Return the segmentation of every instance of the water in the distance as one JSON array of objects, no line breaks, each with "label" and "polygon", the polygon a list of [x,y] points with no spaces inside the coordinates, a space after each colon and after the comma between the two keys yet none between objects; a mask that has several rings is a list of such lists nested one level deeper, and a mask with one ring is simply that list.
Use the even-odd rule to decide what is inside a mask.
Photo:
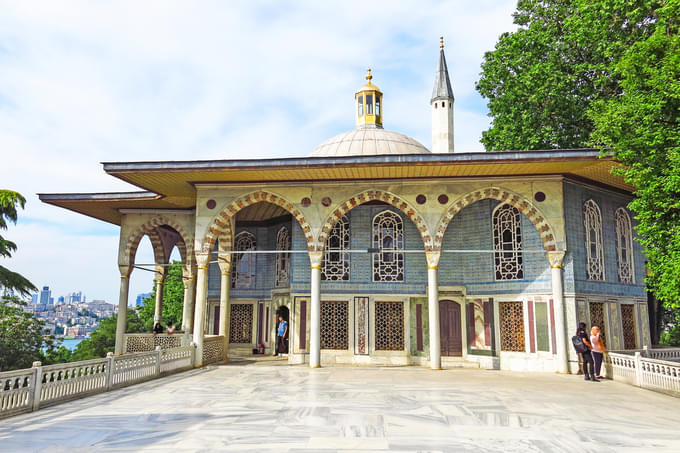
[{"label": "water in the distance", "polygon": [[64,339],[62,343],[63,346],[72,351],[76,349],[76,346],[84,339],[80,338],[82,339]]}]

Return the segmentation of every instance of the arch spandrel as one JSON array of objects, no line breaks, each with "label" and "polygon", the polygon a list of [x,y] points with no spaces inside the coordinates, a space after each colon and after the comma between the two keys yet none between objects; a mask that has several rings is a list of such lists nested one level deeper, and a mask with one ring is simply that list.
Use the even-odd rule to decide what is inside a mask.
[{"label": "arch spandrel", "polygon": [[422,214],[411,204],[404,199],[390,192],[379,190],[366,190],[352,196],[336,206],[327,217],[321,226],[316,246],[316,250],[323,251],[325,247],[326,241],[333,227],[343,216],[354,208],[362,204],[372,201],[382,201],[397,208],[409,218],[416,226],[421,235],[425,250],[429,251],[433,250],[433,239],[427,224]]},{"label": "arch spandrel", "polygon": [[[284,196],[265,190],[258,190],[237,197],[231,201],[227,202],[223,207],[209,222],[205,229],[205,233],[202,237],[196,236],[196,246],[200,253],[201,257],[209,256],[216,243],[227,244],[232,244],[234,235],[234,220],[238,212],[246,207],[259,202],[267,202],[279,206],[291,214],[298,222],[306,238],[308,250],[314,251],[314,238],[311,226],[300,208],[296,206]],[[228,250],[220,246],[220,250]]]},{"label": "arch spandrel", "polygon": [[448,205],[444,213],[438,222],[434,238],[434,246],[435,250],[441,250],[444,235],[449,224],[455,216],[466,207],[478,201],[486,199],[494,199],[510,205],[516,208],[522,213],[529,218],[538,231],[545,250],[548,252],[556,251],[558,240],[553,227],[542,212],[530,201],[525,197],[510,190],[497,187],[489,187],[470,192],[459,197]]}]

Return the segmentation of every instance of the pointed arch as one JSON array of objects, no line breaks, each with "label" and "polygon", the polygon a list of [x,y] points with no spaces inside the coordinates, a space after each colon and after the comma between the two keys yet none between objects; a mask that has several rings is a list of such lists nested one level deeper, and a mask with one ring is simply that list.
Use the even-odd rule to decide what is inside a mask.
[{"label": "pointed arch", "polygon": [[287,211],[297,220],[305,235],[309,251],[314,251],[314,239],[311,227],[300,210],[282,196],[262,190],[259,190],[239,197],[226,205],[213,219],[210,223],[201,244],[201,254],[208,255],[219,238],[223,239],[223,243],[230,244],[233,242],[233,237],[232,220],[240,210],[246,207],[259,202],[266,202],[274,204],[281,207]]},{"label": "pointed arch", "polygon": [[417,209],[403,199],[396,195],[389,192],[377,190],[367,190],[353,196],[338,205],[331,213],[324,222],[321,229],[316,246],[318,251],[323,251],[325,247],[327,238],[335,224],[347,213],[356,206],[375,200],[384,202],[395,207],[405,214],[416,226],[421,235],[425,250],[429,251],[433,250],[432,238],[426,223],[424,219]]},{"label": "pointed arch", "polygon": [[435,250],[441,250],[444,234],[449,224],[455,215],[467,206],[478,201],[485,199],[495,199],[516,208],[522,213],[528,217],[538,231],[544,247],[545,251],[556,251],[556,245],[554,231],[540,210],[524,197],[509,190],[496,187],[489,187],[471,192],[458,198],[449,205],[438,223],[433,243]]},{"label": "pointed arch", "polygon": [[[126,241],[123,253],[122,258],[127,261],[126,265],[130,265],[134,264],[136,252],[140,242],[144,235],[149,236],[152,244],[154,254],[154,258],[157,264],[167,264],[173,247],[177,245],[185,271],[191,272],[194,263],[193,244],[193,238],[189,231],[178,222],[170,217],[159,215],[151,218],[130,233]],[[169,226],[170,230],[164,229]],[[172,238],[174,232],[176,237]]]},{"label": "pointed arch", "polygon": [[619,281],[625,284],[635,284],[635,279],[633,249],[632,225],[630,217],[627,210],[623,207],[619,207],[615,212],[615,222],[617,258],[617,262]]}]

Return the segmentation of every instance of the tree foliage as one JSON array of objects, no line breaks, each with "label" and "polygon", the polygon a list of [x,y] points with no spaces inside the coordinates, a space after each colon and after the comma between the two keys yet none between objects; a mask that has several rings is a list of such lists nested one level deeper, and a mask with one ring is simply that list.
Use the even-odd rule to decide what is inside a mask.
[{"label": "tree foliage", "polygon": [[[8,227],[8,223],[16,223],[18,218],[18,207],[22,209],[24,208],[26,201],[22,195],[16,192],[8,190],[0,190],[0,230],[6,230]],[[4,288],[9,291],[16,292],[23,296],[28,296],[31,291],[35,291],[36,287],[28,280],[21,275],[6,268],[0,265],[0,288]],[[10,258],[12,254],[17,248],[16,244],[0,235],[0,257],[6,258]]]},{"label": "tree foliage", "polygon": [[[96,358],[105,357],[108,352],[113,352],[115,347],[115,342],[117,322],[117,314],[108,318],[101,320],[97,328],[91,332],[90,337],[85,339],[78,344],[72,354],[69,361],[73,361],[86,360]],[[143,326],[137,314],[134,310],[127,310],[127,322],[126,333],[139,333],[144,332]]]},{"label": "tree foliage", "polygon": [[44,335],[45,322],[34,317],[32,313],[24,311],[21,307],[27,304],[15,298],[3,297],[0,300],[0,371],[5,371],[31,367],[33,362],[43,360],[42,350],[53,348],[53,338]]},{"label": "tree foliage", "polygon": [[630,206],[639,222],[638,231],[646,250],[651,275],[647,282],[658,298],[668,306],[680,307],[680,45],[678,36],[680,17],[680,0],[520,0],[513,18],[519,30],[501,36],[494,50],[486,53],[477,90],[487,98],[492,124],[483,134],[482,141],[488,151],[511,149],[528,150],[598,146],[628,167],[621,171],[625,179],[636,187],[636,198]]},{"label": "tree foliage", "polygon": [[[184,294],[184,288],[182,272],[182,262],[175,261],[168,266],[167,274],[164,280],[163,289],[162,319],[164,323],[171,322],[178,327],[182,325],[182,321]],[[156,286],[154,285],[151,296],[145,299],[142,306],[138,308],[139,317],[146,331],[151,331],[153,327],[154,321]]]}]

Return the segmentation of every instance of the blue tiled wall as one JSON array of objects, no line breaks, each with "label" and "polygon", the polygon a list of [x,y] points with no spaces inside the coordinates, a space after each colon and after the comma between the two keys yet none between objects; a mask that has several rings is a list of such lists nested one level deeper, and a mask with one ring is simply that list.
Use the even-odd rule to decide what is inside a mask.
[{"label": "blue tiled wall", "polygon": [[[623,195],[603,191],[569,182],[564,183],[566,233],[567,237],[567,254],[565,260],[565,290],[589,294],[604,294],[622,296],[646,297],[644,282],[645,272],[645,258],[640,244],[634,239],[638,236],[633,229],[634,246],[635,285],[620,284],[617,269],[615,222],[614,217],[616,209],[624,207],[630,202],[631,198]],[[583,204],[591,198],[599,205],[602,216],[603,238],[605,269],[605,282],[587,280],[586,265],[585,230],[583,212]],[[633,213],[629,212],[634,229],[637,223],[633,217]]]},{"label": "blue tiled wall", "polygon": [[[495,281],[494,255],[490,253],[449,253],[443,252],[440,261],[439,285],[466,285],[467,294],[536,293],[551,292],[550,270],[538,232],[527,216],[521,215],[522,229],[522,249],[528,251],[539,251],[540,253],[523,253],[524,278],[520,280],[506,281]],[[481,200],[465,208],[453,218],[444,236],[442,250],[489,250],[493,249],[492,218],[493,211],[501,202],[494,200]]]}]

